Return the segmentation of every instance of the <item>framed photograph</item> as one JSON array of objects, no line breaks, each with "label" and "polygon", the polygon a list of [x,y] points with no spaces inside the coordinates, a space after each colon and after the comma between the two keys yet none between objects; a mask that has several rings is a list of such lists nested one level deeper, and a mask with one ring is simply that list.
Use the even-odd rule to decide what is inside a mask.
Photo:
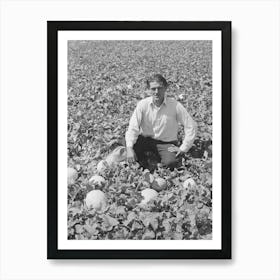
[{"label": "framed photograph", "polygon": [[47,25],[48,105],[48,259],[231,259],[231,21],[199,22],[144,22],[48,21]]}]

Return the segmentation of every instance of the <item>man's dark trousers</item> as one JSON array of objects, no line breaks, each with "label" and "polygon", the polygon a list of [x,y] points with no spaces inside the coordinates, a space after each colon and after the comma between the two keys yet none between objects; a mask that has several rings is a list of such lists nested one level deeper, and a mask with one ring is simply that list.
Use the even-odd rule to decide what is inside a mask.
[{"label": "man's dark trousers", "polygon": [[149,170],[149,165],[147,155],[150,152],[158,163],[162,163],[163,166],[172,170],[176,167],[178,167],[180,162],[180,160],[176,157],[176,153],[174,152],[170,152],[169,153],[168,148],[174,145],[176,146],[178,145],[178,141],[176,141],[166,142],[154,139],[150,137],[145,137],[141,135],[139,135],[137,140],[133,147],[134,150],[138,161],[140,165],[144,168],[148,168]]}]

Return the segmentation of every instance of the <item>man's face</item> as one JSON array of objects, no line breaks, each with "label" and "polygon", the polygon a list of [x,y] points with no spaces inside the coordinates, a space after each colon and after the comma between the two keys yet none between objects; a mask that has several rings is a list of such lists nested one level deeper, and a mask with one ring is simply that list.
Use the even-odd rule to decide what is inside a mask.
[{"label": "man's face", "polygon": [[153,102],[157,105],[161,105],[164,99],[166,88],[161,83],[155,82],[150,82],[150,91],[153,97]]}]

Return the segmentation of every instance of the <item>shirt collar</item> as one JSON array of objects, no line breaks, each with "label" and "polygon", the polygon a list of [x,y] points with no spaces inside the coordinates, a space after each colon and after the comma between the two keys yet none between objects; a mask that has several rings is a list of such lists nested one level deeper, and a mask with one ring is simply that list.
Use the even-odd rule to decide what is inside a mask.
[{"label": "shirt collar", "polygon": [[[165,95],[163,102],[161,105],[167,105],[167,96]],[[153,97],[151,97],[150,100],[150,105],[155,106],[155,104],[153,102]]]}]

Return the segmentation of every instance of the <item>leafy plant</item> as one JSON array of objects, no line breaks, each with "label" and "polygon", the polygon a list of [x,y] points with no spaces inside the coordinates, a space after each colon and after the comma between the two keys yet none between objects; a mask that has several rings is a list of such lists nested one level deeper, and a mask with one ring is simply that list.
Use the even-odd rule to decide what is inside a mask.
[{"label": "leafy plant", "polygon": [[[101,239],[212,239],[212,80],[211,41],[68,41],[68,166],[73,174],[68,183],[68,239]],[[160,167],[152,174],[148,174],[136,164],[123,163],[112,167],[100,166],[97,171],[97,164],[109,154],[116,146],[124,145],[124,137],[131,114],[139,100],[147,96],[145,80],[149,74],[154,72],[163,74],[169,83],[168,94],[182,103],[198,124],[198,135],[190,151],[182,158],[183,166],[178,170],[171,171]],[[85,202],[86,195],[93,190],[100,190],[106,194],[107,206],[101,209],[88,208]],[[157,197],[142,205],[141,191],[153,187],[153,181],[161,177],[166,184],[159,191]],[[191,177],[195,183],[185,187],[183,182]],[[104,178],[101,183],[94,177],[97,173]],[[178,137],[180,142],[183,137],[183,130],[181,127]]]}]

